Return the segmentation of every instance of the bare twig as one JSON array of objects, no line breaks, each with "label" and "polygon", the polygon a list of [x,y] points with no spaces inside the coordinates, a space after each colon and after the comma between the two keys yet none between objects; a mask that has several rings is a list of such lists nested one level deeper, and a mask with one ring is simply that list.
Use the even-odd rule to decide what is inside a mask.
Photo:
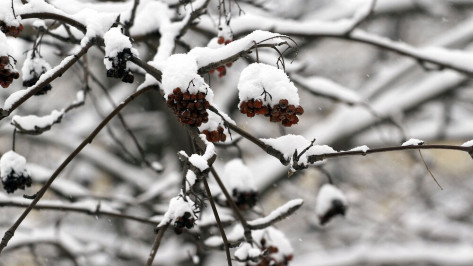
[{"label": "bare twig", "polygon": [[161,241],[162,238],[169,225],[169,223],[167,223],[165,224],[159,228],[159,230],[156,236],[151,250],[147,261],[146,264],[146,266],[151,266],[154,260],[156,254],[160,245]]},{"label": "bare twig", "polygon": [[217,210],[207,181],[205,177],[201,180],[203,180],[204,187],[207,195],[209,199],[211,207],[215,217],[224,245],[227,258],[227,262],[229,266],[231,266],[232,265],[230,252],[229,249],[229,244],[222,224],[220,220],[219,215]]},{"label": "bare twig", "polygon": [[232,209],[235,214],[240,221],[244,229],[244,233],[246,241],[250,243],[254,242],[253,241],[251,233],[251,229],[246,220],[243,216],[238,207],[234,201],[233,198],[227,190],[220,178],[213,165],[210,169],[221,190],[224,194]]}]

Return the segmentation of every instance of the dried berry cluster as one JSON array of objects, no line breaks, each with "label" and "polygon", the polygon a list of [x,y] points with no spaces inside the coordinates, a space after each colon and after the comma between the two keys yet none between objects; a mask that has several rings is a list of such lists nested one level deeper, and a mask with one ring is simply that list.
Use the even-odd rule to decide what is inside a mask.
[{"label": "dried berry cluster", "polygon": [[132,53],[129,47],[122,50],[124,51],[118,52],[118,53],[116,57],[108,57],[108,59],[112,64],[112,68],[108,69],[107,72],[107,77],[120,78],[121,78],[123,82],[129,83],[133,83],[134,81],[134,76],[127,67],[127,61],[132,57]]},{"label": "dried berry cluster", "polygon": [[[289,263],[293,258],[293,256],[291,255],[284,256],[284,258],[282,261],[278,261],[272,256],[269,255],[274,254],[275,254],[279,252],[278,248],[274,246],[271,245],[267,247],[266,244],[266,239],[262,238],[260,242],[262,251],[267,250],[267,253],[257,265],[258,266],[287,266]],[[247,264],[247,266],[251,265]]]},{"label": "dried berry cluster", "polygon": [[25,186],[30,187],[32,183],[32,180],[30,176],[26,173],[16,173],[16,172],[12,170],[5,178],[2,178],[2,182],[5,189],[7,193],[13,193],[15,190],[20,189],[25,189]]},{"label": "dried berry cluster", "polygon": [[185,212],[184,215],[177,218],[176,219],[174,223],[174,230],[176,234],[180,234],[183,232],[184,228],[190,229],[193,228],[195,221],[190,212]]},{"label": "dried berry cluster", "polygon": [[0,56],[0,85],[4,88],[8,88],[11,83],[12,83],[13,79],[18,79],[19,77],[19,73],[11,67],[9,56]]},{"label": "dried berry cluster", "polygon": [[8,26],[5,22],[1,21],[0,22],[0,30],[7,35],[9,35],[13,37],[18,37],[20,33],[23,29],[23,25],[21,23],[18,27],[12,26]]},{"label": "dried berry cluster", "polygon": [[168,95],[167,104],[173,111],[176,115],[181,123],[185,125],[189,125],[198,127],[203,123],[208,122],[208,114],[207,110],[210,106],[209,102],[206,99],[206,94],[202,92],[198,92],[197,94],[193,94],[188,92],[187,91],[183,93],[180,88],[174,88],[173,93]]},{"label": "dried berry cluster", "polygon": [[246,210],[250,209],[256,205],[257,199],[257,193],[254,191],[239,191],[235,188],[232,192],[232,195],[234,199],[237,206],[242,210]]},{"label": "dried berry cluster", "polygon": [[206,139],[211,142],[219,142],[217,141],[225,142],[226,138],[226,136],[224,133],[224,129],[222,126],[218,126],[217,130],[212,130],[210,131],[206,129],[201,132],[206,135]]},{"label": "dried berry cluster", "polygon": [[257,100],[251,99],[247,101],[242,101],[239,107],[241,112],[249,117],[253,117],[257,114],[263,115],[270,118],[270,122],[282,122],[282,125],[288,127],[298,123],[299,119],[296,115],[303,115],[304,109],[300,106],[289,105],[287,99],[281,99],[278,104],[272,107],[268,104],[263,106],[263,100]]}]

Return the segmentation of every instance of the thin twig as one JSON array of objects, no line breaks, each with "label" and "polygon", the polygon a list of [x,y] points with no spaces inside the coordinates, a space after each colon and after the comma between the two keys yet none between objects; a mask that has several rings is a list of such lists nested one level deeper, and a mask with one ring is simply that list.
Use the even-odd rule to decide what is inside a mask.
[{"label": "thin twig", "polygon": [[435,182],[442,191],[443,189],[443,188],[439,183],[431,171],[424,158],[420,149],[418,151],[422,161],[423,161],[423,163],[430,175]]},{"label": "thin twig", "polygon": [[251,229],[246,220],[243,216],[238,207],[234,201],[232,196],[229,193],[220,178],[218,174],[213,166],[210,167],[210,168],[215,180],[216,180],[221,190],[224,194],[226,198],[237,217],[240,221],[244,229],[244,233],[246,241],[250,243],[254,242],[253,241],[251,233]]},{"label": "thin twig", "polygon": [[207,181],[205,177],[203,178],[202,178],[206,193],[209,199],[211,206],[213,212],[223,241],[225,250],[226,253],[228,266],[232,265],[230,252],[229,249],[229,244],[222,224],[217,210]]},{"label": "thin twig", "polygon": [[146,264],[146,266],[151,266],[153,262],[159,247],[162,239],[169,225],[169,223],[167,223],[165,224],[159,228],[159,230],[156,236],[151,250],[147,261]]}]

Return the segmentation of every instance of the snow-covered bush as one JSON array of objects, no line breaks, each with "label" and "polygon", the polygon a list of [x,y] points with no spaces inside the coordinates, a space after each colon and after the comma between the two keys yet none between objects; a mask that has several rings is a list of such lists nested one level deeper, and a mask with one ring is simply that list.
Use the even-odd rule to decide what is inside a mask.
[{"label": "snow-covered bush", "polygon": [[473,246],[471,181],[473,148],[471,75],[473,22],[468,18],[473,2],[462,0],[409,1],[373,0],[344,1],[224,0],[1,0],[0,5],[0,111],[1,126],[0,172],[4,191],[0,193],[2,239],[0,243],[0,264],[5,265],[260,265],[371,265],[384,264],[473,265]]}]

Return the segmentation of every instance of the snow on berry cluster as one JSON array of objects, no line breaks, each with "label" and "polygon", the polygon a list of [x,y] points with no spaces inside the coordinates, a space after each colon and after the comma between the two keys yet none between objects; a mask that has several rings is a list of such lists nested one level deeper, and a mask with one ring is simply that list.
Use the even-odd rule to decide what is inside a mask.
[{"label": "snow on berry cluster", "polygon": [[[47,61],[42,58],[39,54],[33,51],[29,51],[26,56],[26,58],[23,64],[22,70],[23,86],[28,87],[35,85],[38,80],[39,80],[40,76],[47,72],[51,67]],[[47,93],[52,87],[49,83],[34,95],[42,95]]]},{"label": "snow on berry cluster", "polygon": [[175,54],[167,59],[163,72],[162,84],[167,104],[172,110],[182,124],[194,126],[198,127],[209,121],[209,114],[207,110],[211,105],[213,97],[213,93],[202,77],[197,74],[197,64],[195,60],[192,56],[183,54]]},{"label": "snow on berry cluster", "polygon": [[330,221],[334,217],[338,215],[345,215],[347,208],[347,200],[345,196],[341,190],[331,184],[324,184],[319,190],[317,198],[317,202],[315,210],[317,215],[319,219],[320,224],[323,225]]},{"label": "snow on berry cluster", "polygon": [[130,71],[130,66],[129,59],[134,56],[138,56],[137,50],[133,48],[130,39],[126,36],[122,34],[122,29],[119,27],[113,27],[108,31],[104,34],[105,50],[105,54],[104,63],[107,70],[107,77],[121,78],[123,82],[129,83],[133,83],[134,79],[134,75]]},{"label": "snow on berry cluster", "polygon": [[0,159],[0,175],[3,186],[7,193],[12,193],[18,189],[25,189],[25,187],[30,187],[32,183],[32,180],[26,168],[26,160],[24,157],[13,151],[9,151],[4,153]]},{"label": "snow on berry cluster", "polygon": [[228,130],[229,129],[225,128],[223,119],[218,115],[213,112],[209,112],[208,115],[208,121],[203,124],[199,127],[199,130],[205,135],[207,140],[210,142],[225,142],[227,138]]},{"label": "snow on berry cluster", "polygon": [[238,207],[243,210],[246,210],[254,207],[257,201],[257,193],[256,186],[254,182],[254,177],[252,173],[249,168],[245,165],[241,159],[233,159],[226,164],[224,168],[223,181],[227,188],[231,191],[233,199]]},{"label": "snow on berry cluster", "polygon": [[20,24],[17,26],[11,25],[7,25],[4,21],[0,21],[0,30],[5,34],[14,37],[18,37],[20,33],[23,29],[23,25],[21,24]]},{"label": "snow on berry cluster", "polygon": [[[241,261],[246,261],[246,266],[284,266],[289,265],[289,263],[293,258],[293,248],[288,240],[281,231],[271,226],[262,230],[255,230],[253,233],[253,238],[255,242],[259,243],[258,247],[261,250],[259,254],[257,250],[246,243],[242,243],[238,249],[236,250],[234,254],[237,259]],[[261,259],[257,260],[259,256]]]},{"label": "snow on berry cluster", "polygon": [[193,228],[194,224],[197,219],[196,212],[197,212],[196,207],[193,201],[189,197],[185,196],[181,194],[171,199],[169,204],[169,208],[165,214],[163,219],[157,227],[159,228],[167,224],[172,224],[174,228],[175,234],[181,234],[185,228],[189,229]]},{"label": "snow on berry cluster", "polygon": [[240,102],[239,107],[241,112],[249,117],[253,117],[258,114],[269,117],[271,122],[281,122],[283,126],[289,127],[298,123],[299,119],[297,116],[302,115],[304,111],[299,104],[299,98],[297,89],[287,76],[284,71],[275,67],[269,65],[258,63],[252,63],[241,72],[238,86]]}]

